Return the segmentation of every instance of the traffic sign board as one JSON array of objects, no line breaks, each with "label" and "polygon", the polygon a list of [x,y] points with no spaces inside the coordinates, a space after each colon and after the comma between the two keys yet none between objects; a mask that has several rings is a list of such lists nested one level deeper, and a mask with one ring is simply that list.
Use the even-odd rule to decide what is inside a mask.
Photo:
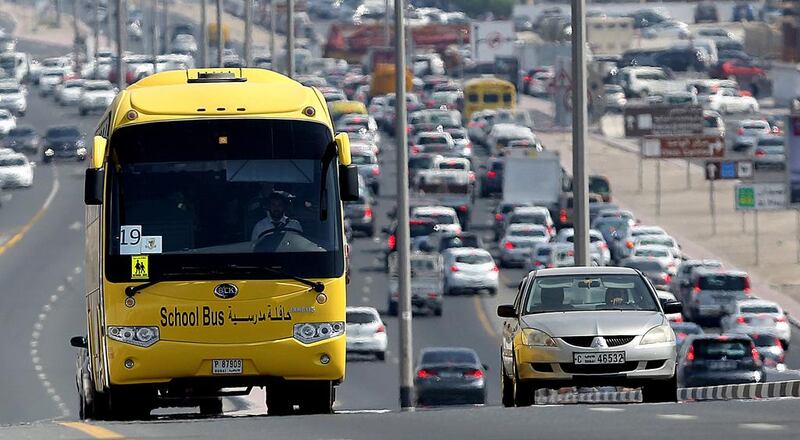
[{"label": "traffic sign board", "polygon": [[710,136],[677,135],[673,136],[668,136],[650,137],[646,138],[642,144],[642,153],[643,157],[656,158],[720,158],[724,157],[725,149],[724,139],[716,136]]},{"label": "traffic sign board", "polygon": [[739,183],[735,189],[735,205],[736,210],[780,210],[787,208],[787,199],[786,186],[782,184],[754,183],[743,184]]},{"label": "traffic sign board", "polygon": [[698,106],[674,105],[650,105],[648,106],[635,106],[625,107],[624,113],[625,133],[626,137],[639,137],[651,135],[669,135],[702,134],[704,126],[703,111],[702,107]]},{"label": "traffic sign board", "polygon": [[753,163],[749,160],[725,160],[721,161],[709,161],[705,163],[706,180],[750,179],[753,178]]}]

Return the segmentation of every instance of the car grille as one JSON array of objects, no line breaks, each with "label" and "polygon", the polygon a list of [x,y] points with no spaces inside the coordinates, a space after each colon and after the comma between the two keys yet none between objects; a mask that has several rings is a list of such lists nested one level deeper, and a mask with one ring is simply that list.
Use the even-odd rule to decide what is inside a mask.
[{"label": "car grille", "polygon": [[635,370],[638,365],[638,361],[632,361],[619,364],[582,365],[578,365],[571,363],[560,363],[560,366],[563,372],[570,374],[605,374],[625,372]]},{"label": "car grille", "polygon": [[[581,347],[590,347],[592,342],[596,336],[578,336],[574,337],[561,337],[562,340],[571,345]],[[630,343],[636,336],[604,336],[606,342],[609,347],[614,347],[624,345]]]}]

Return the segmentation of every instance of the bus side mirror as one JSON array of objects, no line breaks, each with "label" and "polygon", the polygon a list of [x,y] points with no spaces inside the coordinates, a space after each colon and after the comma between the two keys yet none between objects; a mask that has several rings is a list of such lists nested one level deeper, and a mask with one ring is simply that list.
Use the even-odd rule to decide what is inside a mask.
[{"label": "bus side mirror", "polygon": [[104,173],[104,169],[100,168],[87,168],[85,176],[85,186],[84,197],[86,205],[102,205],[103,201]]},{"label": "bus side mirror", "polygon": [[84,349],[88,348],[87,338],[84,336],[73,336],[70,340],[70,344],[72,347],[79,348],[84,348]]},{"label": "bus side mirror", "polygon": [[342,201],[359,201],[359,194],[358,171],[357,166],[353,165],[339,165],[339,173],[340,195]]}]

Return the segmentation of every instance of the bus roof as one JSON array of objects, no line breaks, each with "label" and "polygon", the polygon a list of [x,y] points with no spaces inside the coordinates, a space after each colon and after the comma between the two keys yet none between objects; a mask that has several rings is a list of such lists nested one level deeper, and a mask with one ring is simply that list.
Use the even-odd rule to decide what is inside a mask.
[{"label": "bus roof", "polygon": [[[289,118],[298,118],[314,120],[330,125],[327,109],[321,96],[318,92],[276,72],[253,68],[237,69],[193,69],[161,72],[145,78],[127,88],[120,102],[116,118],[117,126],[127,122],[138,123],[159,120],[165,117],[181,117],[249,115],[272,115]],[[127,116],[128,110],[134,110],[139,114],[131,121]],[[307,107],[312,107],[314,111],[309,111]]]},{"label": "bus roof", "polygon": [[514,88],[514,84],[509,81],[494,77],[495,76],[484,76],[480,77],[474,78],[467,80],[464,84],[464,89],[466,90],[471,87],[478,86],[500,86]]}]

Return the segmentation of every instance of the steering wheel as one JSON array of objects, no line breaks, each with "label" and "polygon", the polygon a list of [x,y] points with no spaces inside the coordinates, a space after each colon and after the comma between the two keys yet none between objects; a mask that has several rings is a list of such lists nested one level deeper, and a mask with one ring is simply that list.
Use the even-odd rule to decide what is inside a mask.
[{"label": "steering wheel", "polygon": [[278,227],[278,228],[266,230],[260,233],[257,237],[257,239],[261,239],[267,236],[272,235],[278,232],[293,232],[301,234],[304,232],[296,228],[290,227]]}]

